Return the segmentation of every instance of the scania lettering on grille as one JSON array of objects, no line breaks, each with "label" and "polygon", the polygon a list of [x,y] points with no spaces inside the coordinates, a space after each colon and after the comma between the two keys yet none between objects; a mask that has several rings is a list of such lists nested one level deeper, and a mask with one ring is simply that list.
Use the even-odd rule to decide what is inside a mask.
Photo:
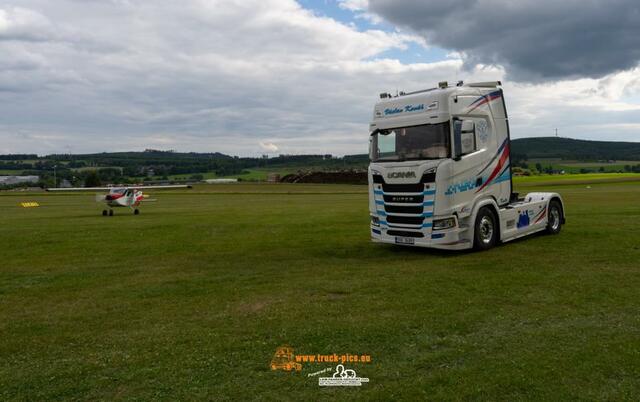
[{"label": "scania lettering on grille", "polygon": [[416,175],[414,171],[409,171],[407,172],[389,172],[387,175],[388,178],[416,178]]}]

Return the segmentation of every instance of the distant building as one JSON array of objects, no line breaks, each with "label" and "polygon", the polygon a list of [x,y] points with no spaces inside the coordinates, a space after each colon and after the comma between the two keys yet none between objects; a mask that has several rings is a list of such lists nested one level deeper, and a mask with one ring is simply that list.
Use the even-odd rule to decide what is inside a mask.
[{"label": "distant building", "polygon": [[28,176],[0,176],[0,185],[12,185],[22,183],[37,183],[39,180],[39,176],[34,176],[36,175],[30,176],[32,175]]}]

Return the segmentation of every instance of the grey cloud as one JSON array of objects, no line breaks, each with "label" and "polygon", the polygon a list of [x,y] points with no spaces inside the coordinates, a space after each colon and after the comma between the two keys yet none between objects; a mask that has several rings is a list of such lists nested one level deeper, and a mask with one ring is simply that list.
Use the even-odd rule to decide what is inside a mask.
[{"label": "grey cloud", "polygon": [[18,7],[10,7],[6,9],[0,8],[0,41],[41,41],[48,40],[53,34],[53,28],[49,20],[44,16],[38,12],[29,9]]},{"label": "grey cloud", "polygon": [[[165,2],[152,1],[13,0],[19,7],[0,5],[5,11],[0,27],[6,38],[0,44],[0,152],[88,152],[152,148],[217,151],[245,155],[263,154],[262,144],[274,143],[282,153],[309,152],[351,153],[366,152],[368,123],[377,94],[384,91],[421,89],[459,75],[460,61],[454,58],[431,64],[406,64],[377,55],[403,44],[402,34],[359,31],[326,18],[315,18],[292,0],[199,1]],[[569,105],[557,95],[573,91],[566,86],[548,89],[552,96],[540,97],[545,88],[509,90],[509,115],[517,117],[517,136],[536,135],[559,126],[566,136],[570,131],[557,123],[581,122],[585,114],[615,121],[619,114]],[[639,73],[625,73],[602,80],[603,87],[579,84],[580,98],[616,97],[616,91],[632,97],[640,93],[640,86],[634,83]],[[437,16],[454,13],[460,5],[443,2],[417,22],[436,27],[440,23]],[[501,78],[502,70],[487,68],[464,73],[466,79],[482,81]],[[526,26],[528,16],[501,18],[496,10],[497,19],[511,27]],[[476,48],[497,36],[488,31],[484,37],[471,38]],[[616,130],[619,139],[635,138],[631,131]],[[636,123],[637,111],[625,114],[625,123]],[[531,113],[551,112],[542,119],[528,118]],[[598,128],[592,136],[612,132],[607,128]],[[451,32],[465,28],[454,25],[444,27]],[[537,90],[537,104],[529,94]],[[402,20],[412,17],[410,8]]]},{"label": "grey cloud", "polygon": [[408,28],[424,36],[430,44],[464,53],[466,66],[471,66],[477,63],[504,66],[510,78],[525,81],[537,81],[586,77],[595,78],[636,66],[640,60],[640,3],[636,0],[591,1],[573,0],[525,0],[521,1],[503,0],[452,0],[444,2],[440,0],[370,0],[370,10],[394,24]]}]

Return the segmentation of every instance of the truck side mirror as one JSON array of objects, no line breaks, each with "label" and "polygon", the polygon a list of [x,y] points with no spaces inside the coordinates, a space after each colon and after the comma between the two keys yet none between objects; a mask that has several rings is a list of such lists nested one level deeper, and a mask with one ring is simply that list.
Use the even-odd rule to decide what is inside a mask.
[{"label": "truck side mirror", "polygon": [[454,118],[453,123],[454,138],[453,141],[453,156],[452,154],[453,159],[457,161],[460,160],[461,154],[462,154],[461,149],[461,137],[462,121]]},{"label": "truck side mirror", "polygon": [[471,120],[464,120],[454,119],[454,149],[453,160],[460,160],[461,156],[471,153],[475,150],[475,123]]},{"label": "truck side mirror", "polygon": [[474,125],[475,127],[474,121],[470,120],[462,120],[462,132],[465,133],[469,133],[474,131]]},{"label": "truck side mirror", "polygon": [[375,159],[375,155],[374,153],[375,151],[373,145],[374,145],[372,136],[370,136],[369,141],[369,158],[370,160],[374,160]]}]

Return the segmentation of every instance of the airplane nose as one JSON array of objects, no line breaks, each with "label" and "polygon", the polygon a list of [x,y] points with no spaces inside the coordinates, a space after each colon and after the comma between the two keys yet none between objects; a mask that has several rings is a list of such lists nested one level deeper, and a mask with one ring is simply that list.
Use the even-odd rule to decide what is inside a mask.
[{"label": "airplane nose", "polygon": [[112,200],[112,196],[110,195],[106,195],[105,198],[106,201],[110,201]]}]

